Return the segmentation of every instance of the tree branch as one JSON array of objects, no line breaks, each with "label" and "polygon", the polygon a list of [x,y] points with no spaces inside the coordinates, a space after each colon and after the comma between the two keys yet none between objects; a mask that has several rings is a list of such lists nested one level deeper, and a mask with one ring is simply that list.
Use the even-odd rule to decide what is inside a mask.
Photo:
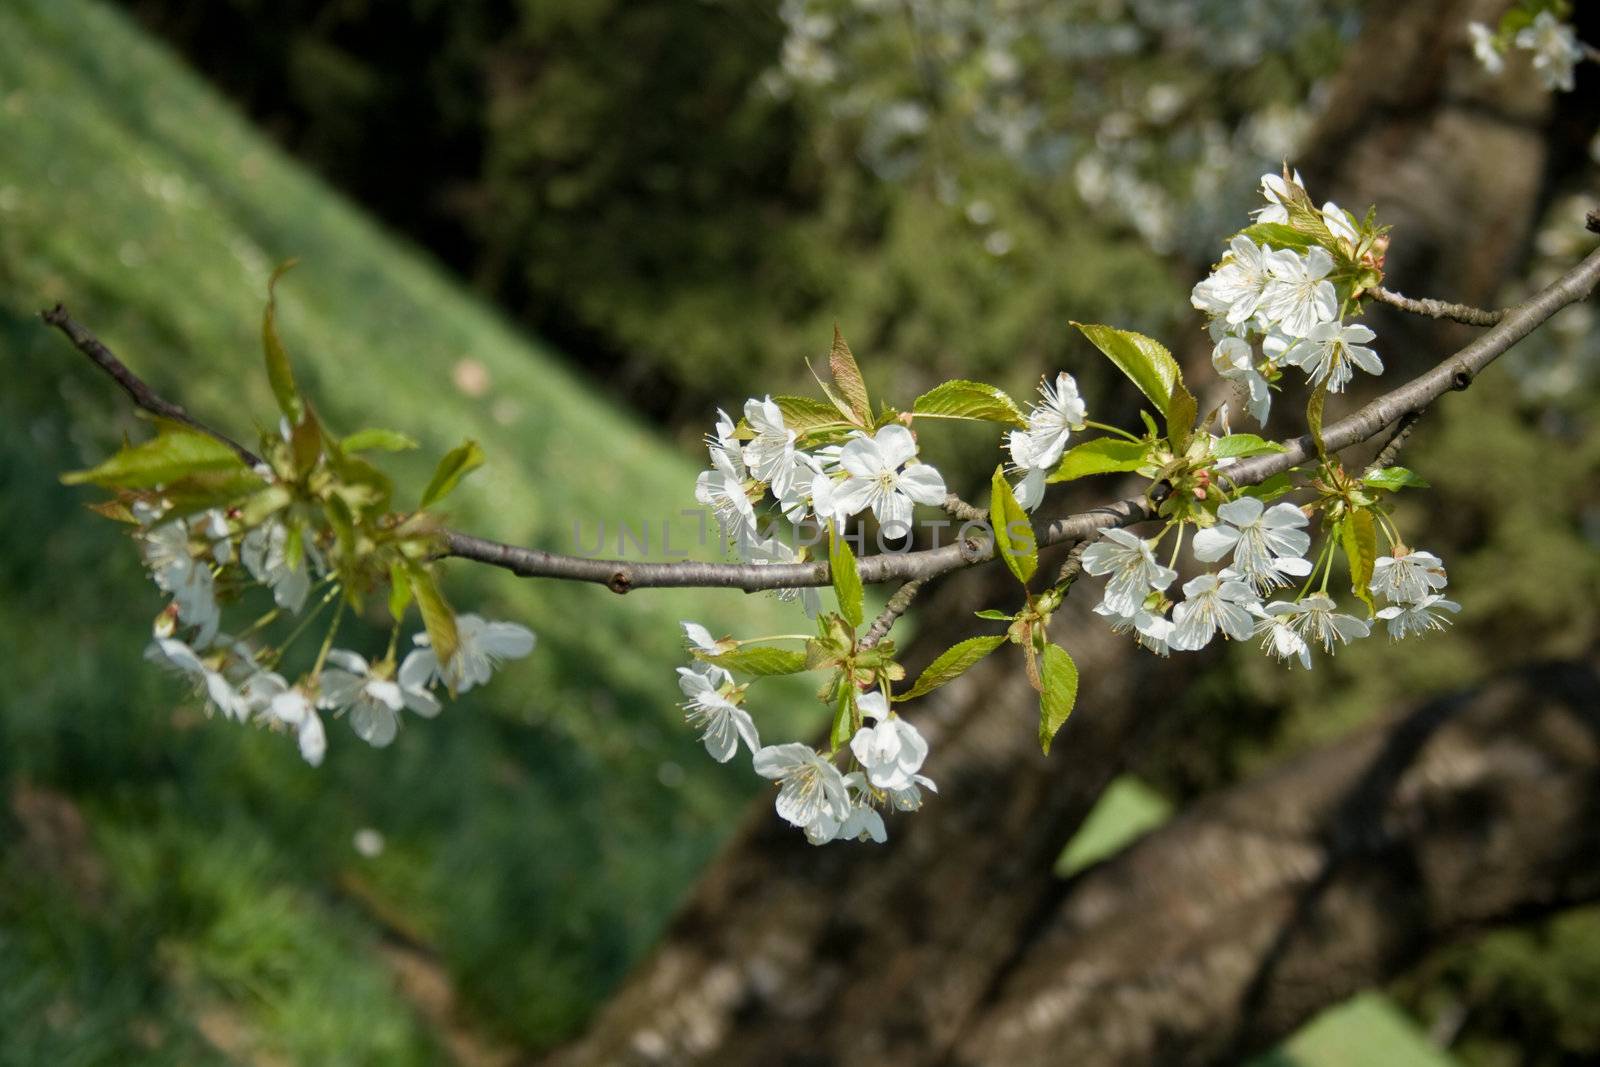
[{"label": "tree branch", "polygon": [[1407,297],[1397,292],[1379,286],[1367,291],[1378,301],[1411,313],[1437,319],[1446,319],[1474,326],[1493,326],[1500,322],[1507,312],[1501,310],[1488,310],[1432,299],[1419,299]]},{"label": "tree branch", "polygon": [[59,330],[88,358],[116,382],[138,408],[158,417],[178,423],[227,445],[246,463],[252,467],[262,463],[260,457],[229,437],[193,418],[184,408],[159,396],[145,382],[132,372],[91,332],[73,319],[60,303],[40,313],[43,321]]},{"label": "tree branch", "polygon": [[862,648],[872,648],[887,635],[894,624],[907,610],[928,579],[920,578],[908,581],[891,596],[884,609],[871,625],[859,643]]},{"label": "tree branch", "polygon": [[[763,565],[696,562],[656,563],[582,557],[505,544],[458,531],[445,530],[441,555],[498,566],[520,576],[595,582],[621,594],[638,588],[738,588],[747,592],[828,585],[831,579],[827,562]],[[1506,311],[1492,329],[1427,372],[1323,429],[1325,448],[1332,455],[1369,440],[1409,413],[1420,411],[1445,393],[1466,388],[1481,371],[1561,309],[1588,297],[1600,281],[1600,250],[1595,251],[1547,288]],[[260,460],[242,446],[188,415],[182,408],[159,397],[59,305],[44,314],[45,321],[59,328],[82,353],[114,379],[141,409],[181,423],[227,444],[253,465]],[[871,584],[929,578],[994,559],[994,546],[989,538],[965,537],[950,545],[864,557],[857,563],[862,582]],[[1154,517],[1154,510],[1144,498],[1131,498],[1055,520],[1038,533],[1040,547],[1092,539],[1105,529],[1129,525]],[[1231,482],[1240,486],[1254,485],[1307,461],[1317,453],[1310,435],[1283,442],[1283,451],[1244,460],[1228,469]]]}]

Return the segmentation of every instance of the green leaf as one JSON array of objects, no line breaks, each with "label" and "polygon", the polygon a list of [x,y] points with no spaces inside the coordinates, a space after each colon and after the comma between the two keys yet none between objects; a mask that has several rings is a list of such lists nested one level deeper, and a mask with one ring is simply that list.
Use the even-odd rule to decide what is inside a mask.
[{"label": "green leaf", "polygon": [[1307,422],[1318,456],[1326,457],[1326,452],[1322,431],[1323,423],[1324,407],[1328,393],[1326,378],[1314,391],[1308,404],[1307,413]]},{"label": "green leaf", "polygon": [[[1146,396],[1168,422],[1170,432],[1173,413],[1172,406],[1180,388],[1184,397],[1189,395],[1182,387],[1181,371],[1169,351],[1158,342],[1144,335],[1103,325],[1087,325],[1074,322],[1074,326],[1118,367]],[[1192,429],[1193,417],[1192,411],[1188,421]]]},{"label": "green leaf", "polygon": [[849,423],[842,421],[838,412],[832,404],[812,398],[799,396],[778,396],[773,398],[783,417],[786,425],[800,435],[826,430],[851,427]]},{"label": "green leaf", "polygon": [[833,588],[841,613],[853,628],[859,628],[863,621],[863,606],[864,592],[857,568],[856,559],[846,539],[833,529],[830,533],[829,560]]},{"label": "green leaf", "polygon": [[839,679],[834,718],[830,731],[830,742],[833,749],[837,750],[849,744],[854,734],[857,717],[856,688],[848,679]]},{"label": "green leaf", "polygon": [[1041,678],[1042,683],[1039,739],[1043,753],[1048,755],[1053,738],[1067,720],[1075,705],[1079,683],[1078,671],[1072,658],[1061,646],[1047,643],[1042,652]]},{"label": "green leaf", "polygon": [[303,418],[291,428],[289,445],[297,478],[302,478],[314,468],[323,453],[323,434],[321,425],[309,403],[302,402]]},{"label": "green leaf", "polygon": [[61,476],[62,484],[72,485],[89,483],[105,487],[150,488],[174,482],[186,477],[217,472],[255,477],[231,447],[207,435],[165,424],[167,428],[156,437],[138,445],[126,445],[115,454],[91,469],[66,473]]},{"label": "green leaf", "polygon": [[1241,458],[1270,453],[1284,451],[1283,446],[1254,434],[1242,433],[1234,433],[1215,440],[1212,445],[1212,454],[1218,458]]},{"label": "green leaf", "polygon": [[944,651],[925,669],[911,688],[893,697],[898,702],[922,696],[955,679],[1007,641],[1006,635],[977,636],[960,642]]},{"label": "green leaf", "polygon": [[379,428],[368,428],[346,436],[340,443],[340,447],[346,452],[374,451],[399,452],[417,449],[420,443],[406,434],[394,430]]},{"label": "green leaf", "polygon": [[390,565],[389,574],[391,584],[387,600],[389,612],[396,623],[401,622],[412,597],[412,589],[407,568],[397,562]]},{"label": "green leaf", "polygon": [[1291,492],[1296,488],[1289,473],[1285,472],[1273,476],[1261,483],[1243,488],[1240,492],[1242,496],[1251,496],[1266,502],[1271,502]]},{"label": "green leaf", "polygon": [[1058,466],[1046,480],[1051,483],[1064,482],[1087,476],[1109,473],[1134,471],[1144,464],[1146,453],[1145,443],[1107,437],[1093,440],[1075,446],[1064,453]]},{"label": "green leaf", "polygon": [[274,271],[268,283],[269,297],[263,317],[262,335],[268,379],[281,411],[293,425],[301,421],[303,403],[298,392],[287,353],[277,332],[275,286],[284,273],[293,268],[298,261],[291,259],[280,264]]},{"label": "green leaf", "polygon": [[291,491],[283,484],[273,484],[255,493],[243,504],[240,519],[241,525],[246,528],[253,528],[260,525],[273,515],[290,505],[293,499]]},{"label": "green leaf", "polygon": [[483,451],[476,441],[469,440],[447,453],[440,461],[422,497],[420,507],[427,508],[451,492],[466,474],[483,464],[485,457]]},{"label": "green leaf", "polygon": [[943,383],[917,398],[912,409],[915,415],[933,416],[988,421],[1025,429],[1027,420],[1013,399],[1001,390],[988,384],[966,380],[952,380]]},{"label": "green leaf", "polygon": [[433,649],[440,665],[446,665],[455,655],[459,646],[459,638],[454,614],[438,586],[431,570],[425,564],[407,563],[407,575]]},{"label": "green leaf", "polygon": [[1285,249],[1303,252],[1317,243],[1311,236],[1286,223],[1267,222],[1255,224],[1243,230],[1241,234],[1256,243],[1270,248]]},{"label": "green leaf", "polygon": [[1198,412],[1197,402],[1180,379],[1174,383],[1167,407],[1167,436],[1175,452],[1182,453],[1188,446],[1193,436]]},{"label": "green leaf", "polygon": [[1362,484],[1369,487],[1389,491],[1396,491],[1402,488],[1427,488],[1430,484],[1408,468],[1394,466],[1375,471],[1369,471],[1362,479]]},{"label": "green leaf", "polygon": [[1015,615],[994,609],[985,609],[974,612],[975,616],[981,619],[1001,621],[1011,621]]},{"label": "green leaf", "polygon": [[1017,501],[1002,466],[995,469],[991,485],[990,519],[997,550],[1012,573],[1025,585],[1037,570],[1037,540],[1026,513]]},{"label": "green leaf", "polygon": [[1365,509],[1351,511],[1341,524],[1341,545],[1349,566],[1353,593],[1369,608],[1369,616],[1375,609],[1369,589],[1377,552],[1377,537],[1375,525],[1371,512]]},{"label": "green leaf", "polygon": [[792,650],[769,646],[753,645],[744,646],[719,654],[696,653],[697,658],[728,670],[754,676],[769,676],[795,674],[808,669],[806,652],[799,650]]},{"label": "green leaf", "polygon": [[829,359],[831,377],[859,423],[865,426],[871,422],[871,409],[866,385],[852,352],[836,324]]}]

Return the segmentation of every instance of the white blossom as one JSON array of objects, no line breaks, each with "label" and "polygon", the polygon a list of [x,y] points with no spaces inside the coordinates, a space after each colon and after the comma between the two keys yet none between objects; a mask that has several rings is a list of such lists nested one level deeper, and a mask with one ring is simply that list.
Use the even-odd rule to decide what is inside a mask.
[{"label": "white blossom", "polygon": [[1240,235],[1230,240],[1229,251],[1213,273],[1196,285],[1191,295],[1191,301],[1195,307],[1235,327],[1247,322],[1257,314],[1271,278],[1269,271],[1269,250]]},{"label": "white blossom", "polygon": [[715,665],[702,663],[678,668],[680,688],[687,699],[683,705],[689,725],[701,731],[700,737],[708,753],[718,762],[727,763],[736,753],[741,738],[753,754],[761,748],[755,724],[748,713],[728,698],[727,691],[733,681],[731,674]]},{"label": "white blossom", "polygon": [[757,518],[745,487],[748,473],[732,419],[719,409],[714,435],[706,438],[712,467],[698,476],[695,491],[696,500],[704,506],[711,508],[726,538],[733,543],[754,536]]},{"label": "white blossom", "polygon": [[684,620],[679,622],[687,642],[691,648],[712,654],[716,654],[724,650],[719,642],[713,638],[710,632],[705,626],[691,621]]},{"label": "white blossom", "polygon": [[911,812],[919,810],[923,802],[922,789],[937,794],[938,788],[931,779],[921,774],[917,774],[912,777],[912,782],[903,788],[887,790],[886,794],[890,805],[897,811]]},{"label": "white blossom", "polygon": [[142,532],[140,536],[141,554],[157,586],[172,596],[180,621],[199,630],[193,643],[200,648],[210,646],[220,625],[220,610],[215,599],[213,575],[209,561],[195,558],[190,549],[190,526],[184,519],[177,519]]},{"label": "white blossom", "polygon": [[1321,216],[1334,238],[1349,245],[1352,251],[1358,242],[1359,236],[1347,213],[1333,201],[1327,201],[1322,205]]},{"label": "white blossom", "polygon": [[1172,648],[1171,642],[1173,623],[1165,614],[1140,607],[1131,614],[1123,614],[1110,609],[1102,602],[1091,610],[1111,621],[1112,631],[1117,634],[1133,633],[1139,645],[1163,657],[1168,657]]},{"label": "white blossom", "polygon": [[334,666],[324,668],[320,675],[318,707],[331,710],[348,710],[351,726],[356,735],[374,747],[384,747],[392,742],[398,730],[400,711],[405,707],[424,717],[432,717],[439,712],[439,704],[426,690],[411,686],[404,686],[382,673],[377,673],[362,656],[350,651],[336,649],[329,652],[327,662]]},{"label": "white blossom", "polygon": [[145,657],[148,661],[185,676],[191,681],[197,693],[204,693],[208,701],[208,710],[214,708],[227,718],[243,721],[248,715],[247,703],[220,670],[206,662],[187,644],[176,639],[158,637],[146,648]]},{"label": "white blossom", "polygon": [[1393,603],[1407,604],[1416,602],[1431,594],[1438,593],[1447,586],[1447,576],[1442,561],[1434,553],[1418,550],[1398,556],[1383,556],[1376,559],[1370,586]]},{"label": "white blossom", "polygon": [[1450,622],[1442,613],[1448,612],[1453,614],[1460,611],[1460,605],[1437,594],[1429,594],[1412,603],[1392,605],[1379,610],[1377,617],[1386,621],[1390,637],[1397,640],[1413,635],[1421,635],[1433,630],[1443,630]]},{"label": "white blossom", "polygon": [[860,432],[841,449],[838,461],[848,476],[832,491],[835,514],[852,516],[870,509],[885,530],[902,535],[910,531],[914,502],[938,506],[946,497],[945,483],[938,471],[930,465],[914,462],[918,448],[910,430],[897,423],[880,428],[872,437]]},{"label": "white blossom", "polygon": [[1302,557],[1310,546],[1311,538],[1304,528],[1309,520],[1299,508],[1291,503],[1280,503],[1268,509],[1258,497],[1242,496],[1218,507],[1218,525],[1196,532],[1193,541],[1194,554],[1200,561],[1217,562],[1232,553],[1230,567],[1261,593],[1288,584],[1287,576],[1304,577],[1311,573],[1312,564]]},{"label": "white blossom", "polygon": [[757,774],[781,784],[774,806],[778,815],[791,825],[804,829],[814,826],[824,827],[829,819],[834,823],[828,839],[851,813],[852,806],[843,776],[834,764],[809,746],[800,742],[764,747],[754,755],[753,765]]},{"label": "white blossom", "polygon": [[1575,86],[1575,68],[1585,55],[1577,40],[1572,26],[1559,20],[1550,10],[1540,11],[1532,24],[1519,31],[1514,39],[1515,46],[1534,52],[1533,65],[1548,90],[1571,92]]},{"label": "white blossom", "polygon": [[1165,590],[1176,577],[1176,571],[1158,564],[1154,557],[1152,544],[1123,529],[1113,528],[1105,531],[1101,540],[1090,546],[1082,556],[1083,569],[1093,576],[1110,576],[1102,600],[1108,610],[1122,616],[1132,616],[1141,606],[1151,590]]},{"label": "white blossom", "polygon": [[[537,636],[526,627],[514,623],[486,620],[472,612],[455,616],[457,648],[449,662],[441,666],[425,632],[417,634],[413,639],[418,648],[408,655],[406,661],[412,677],[425,678],[428,685],[443,680],[455,693],[465,693],[477,685],[485,685],[503,660],[522,658],[532,652]],[[407,667],[403,664],[402,674],[407,675]]]},{"label": "white blossom", "polygon": [[830,836],[832,840],[872,841],[880,844],[887,841],[887,833],[882,816],[871,804],[872,795],[862,772],[856,771],[845,776],[846,785],[852,795],[850,813]]},{"label": "white blossom", "polygon": [[1263,638],[1261,648],[1285,662],[1296,657],[1303,667],[1309,670],[1312,666],[1310,648],[1304,637],[1294,628],[1292,616],[1297,612],[1293,603],[1275,602],[1255,611],[1258,619],[1254,629],[1255,636]]},{"label": "white blossom", "polygon": [[1269,383],[1256,367],[1254,350],[1250,343],[1239,337],[1225,336],[1215,344],[1212,356],[1213,367],[1220,377],[1240,384],[1247,390],[1247,411],[1264,427],[1270,412],[1271,396]]},{"label": "white blossom", "polygon": [[1017,439],[1019,434],[1025,437],[1027,444],[1025,449],[1026,461],[1018,460],[1018,464],[1046,468],[1056,466],[1073,431],[1085,428],[1086,409],[1073,375],[1061,371],[1053,382],[1043,381],[1038,388],[1044,402],[1033,405],[1028,415],[1026,431],[1013,431],[1011,437],[1013,456],[1017,454]]},{"label": "white blossom", "polygon": [[1233,570],[1225,570],[1217,574],[1204,574],[1192,579],[1182,587],[1186,599],[1173,608],[1173,624],[1169,644],[1174,650],[1195,651],[1205,647],[1219,630],[1236,641],[1248,638],[1253,630],[1251,606],[1260,602],[1251,589]]},{"label": "white blossom", "polygon": [[796,432],[786,426],[778,405],[769,396],[763,400],[748,399],[744,408],[745,420],[756,435],[745,445],[744,458],[755,478],[771,485],[773,495],[780,498],[790,492],[795,476]]},{"label": "white blossom", "polygon": [[273,520],[249,531],[241,542],[240,557],[245,567],[255,579],[271,588],[275,603],[292,613],[298,613],[303,607],[309,593],[314,570],[322,570],[322,558],[309,543],[302,542],[301,558],[294,560],[288,558],[289,531],[283,522]]},{"label": "white blossom", "polygon": [[1279,173],[1265,173],[1261,179],[1261,192],[1268,203],[1267,207],[1261,208],[1252,213],[1256,222],[1271,223],[1285,223],[1289,221],[1286,203],[1292,198],[1291,185],[1303,188],[1303,181],[1297,169],[1288,182]]},{"label": "white blossom", "polygon": [[1284,363],[1302,368],[1314,386],[1326,381],[1329,393],[1340,393],[1353,376],[1353,366],[1376,376],[1383,372],[1383,364],[1373,349],[1365,345],[1376,337],[1372,329],[1360,324],[1344,325],[1341,321],[1319,323],[1284,353]]},{"label": "white blossom", "polygon": [[1504,71],[1504,58],[1498,45],[1496,33],[1483,23],[1474,21],[1469,23],[1467,27],[1476,59],[1490,75],[1497,76]]},{"label": "white blossom", "polygon": [[302,758],[313,767],[320,766],[326,752],[326,733],[309,695],[298,686],[292,687],[276,672],[261,671],[247,679],[240,691],[252,713],[270,722],[284,726],[294,731]]},{"label": "white blossom", "polygon": [[1319,592],[1311,594],[1293,603],[1273,603],[1266,608],[1270,615],[1282,618],[1291,629],[1308,643],[1320,644],[1326,653],[1333,653],[1336,643],[1345,643],[1368,636],[1371,627],[1368,623],[1353,616],[1337,612],[1335,602],[1327,595]]},{"label": "white blossom", "polygon": [[851,752],[861,764],[869,782],[878,789],[904,789],[912,783],[928,754],[927,742],[913,725],[902,718],[888,714],[886,700],[880,691],[861,695],[857,702],[864,717],[878,719],[873,725],[862,725],[850,742]]},{"label": "white blossom", "polygon": [[1296,338],[1307,337],[1315,326],[1338,318],[1338,304],[1334,285],[1326,278],[1335,265],[1329,253],[1320,247],[1312,247],[1303,255],[1290,250],[1272,250],[1265,254],[1270,277],[1262,297],[1261,310],[1269,324],[1276,324],[1287,334]]}]

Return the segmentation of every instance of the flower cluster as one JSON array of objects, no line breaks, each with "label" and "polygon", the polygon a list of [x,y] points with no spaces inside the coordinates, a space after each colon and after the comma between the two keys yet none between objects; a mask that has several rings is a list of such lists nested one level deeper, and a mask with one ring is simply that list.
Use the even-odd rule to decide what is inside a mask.
[{"label": "flower cluster", "polygon": [[[393,641],[385,658],[374,663],[355,652],[331,647],[337,628],[337,615],[314,667],[292,685],[276,668],[291,644],[341,592],[314,538],[297,537],[277,518],[249,527],[241,510],[212,509],[186,518],[171,515],[172,503],[153,493],[131,505],[140,551],[155,583],[172,600],[157,618],[146,658],[188,679],[210,713],[294,734],[304,760],[320,766],[328,743],[320,712],[347,717],[356,736],[375,747],[388,746],[396,737],[403,709],[430,719],[440,713],[439,685],[457,694],[487,682],[499,662],[528,655],[535,636],[522,625],[487,621],[471,612],[453,616],[456,650],[442,664],[425,632],[413,636],[414,646],[396,666]],[[275,605],[236,637],[223,631],[219,588],[229,600],[242,600],[252,584],[268,590]],[[289,637],[273,647],[258,640],[270,622],[285,617],[303,616]],[[305,612],[313,589],[324,594]]]},{"label": "flower cluster", "polygon": [[1545,87],[1551,91],[1572,92],[1576,86],[1576,65],[1590,56],[1590,52],[1578,40],[1572,26],[1557,16],[1556,12],[1547,8],[1529,19],[1523,10],[1514,10],[1506,15],[1497,30],[1479,22],[1469,23],[1467,28],[1475,56],[1489,74],[1497,76],[1504,72],[1506,51],[1512,46],[1531,55],[1532,65]]},{"label": "flower cluster", "polygon": [[[709,756],[723,764],[734,758],[742,741],[751,754],[754,772],[779,784],[775,807],[780,818],[803,831],[809,842],[819,845],[838,840],[887,841],[887,831],[880,809],[908,812],[921,808],[923,790],[938,792],[933,781],[920,772],[930,749],[915,726],[891,711],[886,693],[876,688],[853,696],[861,724],[846,744],[827,754],[801,742],[762,746],[755,722],[742,705],[749,686],[736,684],[730,671],[711,663],[699,661],[677,669],[687,724],[698,731]],[[690,651],[712,657],[736,649],[741,642],[714,639],[703,625],[686,621],[681,624]],[[839,761],[843,759],[850,770],[841,770]]]},{"label": "flower cluster", "polygon": [[1312,386],[1342,393],[1357,369],[1376,375],[1384,371],[1381,361],[1369,344],[1375,336],[1367,326],[1346,321],[1361,290],[1383,258],[1383,237],[1371,225],[1361,224],[1331,200],[1316,209],[1297,174],[1264,174],[1261,189],[1267,205],[1255,213],[1256,224],[1233,238],[1224,257],[1212,273],[1193,288],[1192,304],[1208,315],[1214,344],[1213,367],[1219,375],[1245,390],[1248,413],[1264,426],[1271,408],[1271,385],[1286,366],[1300,368]]},{"label": "flower cluster", "polygon": [[[809,436],[827,442],[809,451],[802,448],[802,429],[790,424],[778,402],[769,397],[746,401],[743,421],[738,425],[722,410],[707,443],[712,466],[696,480],[695,499],[713,512],[725,539],[745,562],[764,565],[799,562],[805,557],[773,532],[771,517],[758,512],[758,507],[771,508],[795,524],[814,520],[827,527],[870,511],[887,535],[900,538],[909,533],[915,504],[941,505],[947,496],[944,479],[933,466],[919,461],[916,437],[906,425],[895,420],[871,429],[841,421]],[[800,596],[808,614],[816,614],[815,593]],[[792,599],[798,592],[788,589],[782,595]]]}]

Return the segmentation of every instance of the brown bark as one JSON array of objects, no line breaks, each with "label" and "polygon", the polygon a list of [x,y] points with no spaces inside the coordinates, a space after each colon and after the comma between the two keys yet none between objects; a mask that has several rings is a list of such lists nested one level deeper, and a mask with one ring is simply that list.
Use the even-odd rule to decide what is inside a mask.
[{"label": "brown bark", "polygon": [[1396,975],[1430,948],[1481,928],[1600,897],[1600,678],[1591,665],[1548,665],[1495,681],[1468,698],[1448,698],[1290,762],[1275,771],[1197,804],[1177,820],[1063,888],[1060,907],[1028,944],[976,1027],[963,1035],[955,1062],[963,1064],[1199,1065],[1233,1063],[1282,1039],[1320,1008]]},{"label": "brown bark", "polygon": [[[1085,682],[1079,706],[1048,761],[1040,757],[1034,740],[1036,704],[1009,647],[919,708],[918,721],[933,742],[930,771],[943,793],[914,816],[890,819],[890,845],[811,848],[762,801],[690,897],[660,943],[594,1020],[589,1034],[552,1056],[552,1065],[699,1064],[872,1064],[883,1067],[937,1062],[975,1029],[987,1033],[994,993],[1022,979],[1015,965],[1045,966],[1028,941],[1062,901],[1052,862],[1098,796],[1151,729],[1183,704],[1177,686],[1205,668],[1192,657],[1174,666],[1138,654],[1084,610],[1098,592],[1085,587],[1053,630],[1079,660]],[[1312,192],[1356,208],[1376,201],[1382,217],[1397,223],[1394,283],[1408,293],[1489,303],[1530,230],[1545,162],[1541,104],[1496,103],[1462,51],[1465,21],[1483,15],[1488,0],[1424,0],[1385,12],[1385,24],[1400,29],[1356,45],[1309,155]],[[971,609],[1005,601],[966,574],[923,597],[925,635],[912,659],[923,662],[952,639],[971,635]],[[1430,325],[1383,354],[1396,373],[1439,355],[1450,340]],[[1287,971],[1263,978],[1263,1011],[1290,995]]]}]

